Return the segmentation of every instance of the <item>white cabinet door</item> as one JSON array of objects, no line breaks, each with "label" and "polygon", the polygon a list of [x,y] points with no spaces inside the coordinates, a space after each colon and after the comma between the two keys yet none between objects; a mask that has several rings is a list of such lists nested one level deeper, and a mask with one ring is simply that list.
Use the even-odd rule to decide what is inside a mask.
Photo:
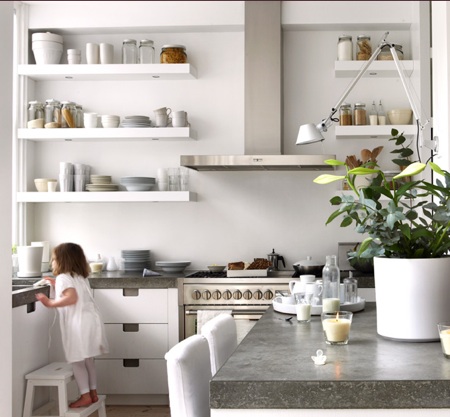
[{"label": "white cabinet door", "polygon": [[96,289],[94,292],[94,298],[102,314],[102,317],[105,323],[168,323],[168,289]]}]

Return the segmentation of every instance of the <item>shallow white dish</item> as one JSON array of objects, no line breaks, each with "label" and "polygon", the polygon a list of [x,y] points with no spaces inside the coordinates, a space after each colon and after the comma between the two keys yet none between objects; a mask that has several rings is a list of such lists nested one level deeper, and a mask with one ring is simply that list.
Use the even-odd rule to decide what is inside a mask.
[{"label": "shallow white dish", "polygon": [[128,191],[150,191],[154,186],[154,184],[122,184],[127,190]]},{"label": "shallow white dish", "polygon": [[268,269],[255,269],[251,270],[227,270],[227,277],[267,277],[268,275]]},{"label": "shallow white dish", "polygon": [[175,273],[179,273],[183,272],[185,268],[191,264],[191,262],[189,261],[157,261],[156,260],[155,265],[161,268],[164,272]]},{"label": "shallow white dish", "polygon": [[[282,303],[281,297],[277,297],[273,299],[273,307],[275,311],[282,313],[296,315],[295,306],[294,304],[290,304]],[[365,299],[358,297],[358,302],[356,303],[341,304],[341,310],[355,312],[363,310],[365,307]],[[315,315],[319,316],[322,312],[322,305],[311,306],[311,315]]]},{"label": "shallow white dish", "polygon": [[221,272],[227,267],[223,266],[215,265],[211,265],[206,267],[212,272]]}]

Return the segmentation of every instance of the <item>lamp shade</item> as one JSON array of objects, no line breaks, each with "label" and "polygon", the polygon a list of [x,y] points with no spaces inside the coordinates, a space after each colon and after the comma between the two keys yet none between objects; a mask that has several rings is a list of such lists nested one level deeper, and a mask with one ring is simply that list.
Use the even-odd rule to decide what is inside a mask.
[{"label": "lamp shade", "polygon": [[299,131],[296,143],[296,145],[306,144],[323,141],[324,139],[320,130],[316,125],[311,123],[309,124],[301,125]]}]

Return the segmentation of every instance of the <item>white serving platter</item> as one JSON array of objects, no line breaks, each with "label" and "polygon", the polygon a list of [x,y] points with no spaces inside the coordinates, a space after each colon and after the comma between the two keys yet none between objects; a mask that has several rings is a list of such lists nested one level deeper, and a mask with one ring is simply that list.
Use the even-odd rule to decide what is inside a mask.
[{"label": "white serving platter", "polygon": [[[275,311],[282,313],[296,315],[295,306],[294,304],[290,304],[282,303],[281,297],[277,297],[273,299],[273,307]],[[365,307],[365,299],[358,297],[358,303],[347,303],[341,304],[341,310],[355,312],[363,310]],[[311,315],[320,315],[322,312],[322,305],[316,305],[311,307]]]},{"label": "white serving platter", "polygon": [[227,270],[227,277],[267,277],[268,275],[268,269],[254,269],[250,270]]}]

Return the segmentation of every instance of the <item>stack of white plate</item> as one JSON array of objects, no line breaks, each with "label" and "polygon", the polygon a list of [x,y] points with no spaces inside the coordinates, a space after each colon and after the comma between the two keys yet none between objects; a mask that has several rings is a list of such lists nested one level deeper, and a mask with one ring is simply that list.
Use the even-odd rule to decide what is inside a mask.
[{"label": "stack of white plate", "polygon": [[129,191],[150,191],[154,187],[155,183],[155,178],[149,177],[121,177],[120,183]]},{"label": "stack of white plate", "polygon": [[91,183],[86,185],[86,190],[89,191],[93,192],[108,191],[117,191],[119,190],[119,186],[120,185],[111,183],[111,176],[103,175],[91,175],[90,178]]},{"label": "stack of white plate", "polygon": [[155,265],[161,268],[164,272],[173,273],[182,273],[186,267],[190,265],[192,263],[189,261],[156,261]]},{"label": "stack of white plate", "polygon": [[147,116],[141,116],[138,115],[134,116],[125,116],[121,122],[119,126],[119,127],[126,128],[143,128],[150,127],[151,125],[150,118]]},{"label": "stack of white plate", "polygon": [[121,253],[122,259],[123,257],[124,269],[126,271],[141,271],[145,269],[150,267],[150,250],[122,250]]}]

